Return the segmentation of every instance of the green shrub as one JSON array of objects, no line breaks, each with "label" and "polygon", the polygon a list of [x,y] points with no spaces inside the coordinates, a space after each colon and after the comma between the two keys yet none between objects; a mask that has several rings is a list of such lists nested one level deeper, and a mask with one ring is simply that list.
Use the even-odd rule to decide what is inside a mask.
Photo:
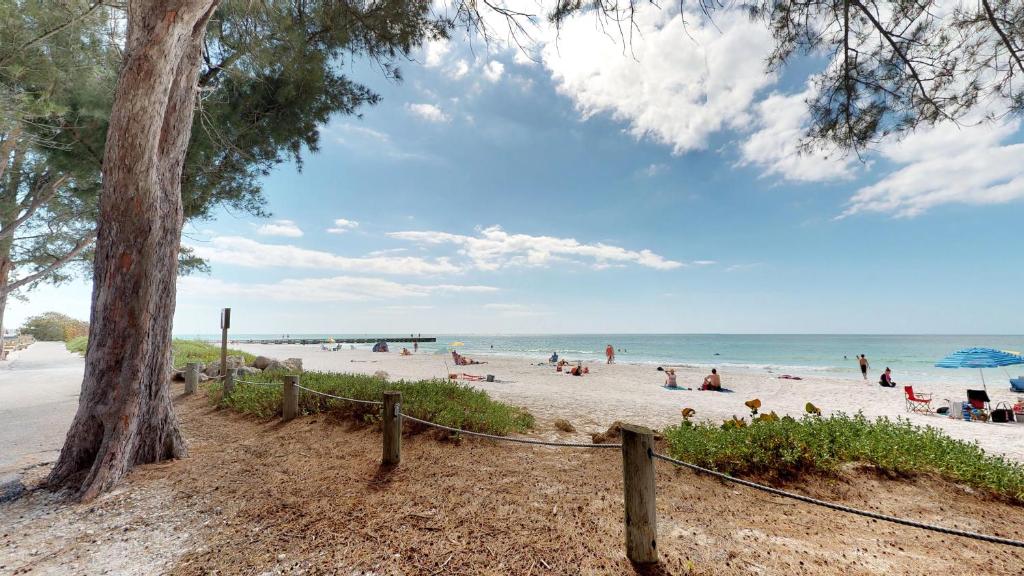
[{"label": "green shrub", "polygon": [[87,336],[83,335],[71,339],[66,342],[66,347],[69,352],[83,354],[86,352],[88,340]]},{"label": "green shrub", "polygon": [[[175,368],[182,368],[186,363],[195,362],[206,364],[220,359],[220,347],[216,345],[199,341],[179,339],[173,339],[172,344],[173,364]],[[70,339],[66,344],[68,351],[84,354],[86,350],[88,340],[86,335]],[[256,357],[249,353],[238,350],[228,349],[228,355],[243,356],[248,364]]]},{"label": "green shrub", "polygon": [[804,473],[834,474],[845,463],[868,464],[887,474],[907,476],[923,473],[930,473],[1024,503],[1024,465],[985,453],[977,444],[953,439],[937,428],[915,426],[901,417],[894,421],[884,417],[872,421],[860,414],[852,416],[837,413],[827,418],[809,415],[798,420],[788,417],[755,421],[747,426],[716,426],[709,423],[693,424],[686,422],[665,430],[670,453],[675,458],[734,475],[752,475],[786,480]]},{"label": "green shrub", "polygon": [[20,329],[20,333],[33,336],[37,341],[68,341],[76,337],[87,335],[88,329],[88,323],[57,312],[47,312],[42,314],[28,318]]},{"label": "green shrub", "polygon": [[[383,390],[402,392],[402,411],[414,417],[461,429],[503,435],[527,430],[535,424],[532,415],[523,409],[492,400],[485,392],[455,382],[436,380],[414,382],[398,381],[387,382],[372,376],[351,374],[306,372],[301,375],[301,386],[333,395],[364,400],[381,400]],[[264,418],[280,415],[282,389],[280,385],[268,386],[238,382],[230,399],[221,400],[221,383],[212,382],[208,387],[211,398],[234,410]],[[327,412],[340,417],[367,420],[378,419],[379,407],[330,399],[300,390],[299,401],[300,414]],[[248,382],[281,382],[280,376],[266,375],[244,376]]]},{"label": "green shrub", "polygon": [[[218,345],[194,340],[174,339],[172,343],[173,363],[175,368],[180,368],[189,363],[194,362],[206,364],[215,361],[219,361],[221,352]],[[255,357],[254,355],[240,350],[228,349],[228,355],[242,356],[248,365]]]}]

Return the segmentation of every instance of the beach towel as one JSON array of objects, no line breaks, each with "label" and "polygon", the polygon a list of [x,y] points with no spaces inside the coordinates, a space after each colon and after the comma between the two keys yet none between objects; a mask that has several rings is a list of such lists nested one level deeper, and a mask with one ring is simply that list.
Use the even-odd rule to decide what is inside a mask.
[{"label": "beach towel", "polygon": [[691,391],[692,389],[693,388],[681,387],[671,387],[664,385],[660,386],[664,389],[674,391],[683,390],[687,391]]}]

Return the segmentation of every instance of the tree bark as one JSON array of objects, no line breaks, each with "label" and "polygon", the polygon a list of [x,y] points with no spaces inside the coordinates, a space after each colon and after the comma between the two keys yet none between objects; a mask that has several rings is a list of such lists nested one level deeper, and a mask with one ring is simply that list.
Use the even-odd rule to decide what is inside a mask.
[{"label": "tree bark", "polygon": [[218,0],[129,0],[124,68],[120,72],[106,142],[88,345],[79,407],[59,458],[48,479],[50,487],[72,487],[82,500],[88,500],[113,486],[136,465],[181,457],[187,452],[171,402],[169,383],[172,321],[175,307],[175,286],[182,221],[181,174],[192,123],[203,36]]}]

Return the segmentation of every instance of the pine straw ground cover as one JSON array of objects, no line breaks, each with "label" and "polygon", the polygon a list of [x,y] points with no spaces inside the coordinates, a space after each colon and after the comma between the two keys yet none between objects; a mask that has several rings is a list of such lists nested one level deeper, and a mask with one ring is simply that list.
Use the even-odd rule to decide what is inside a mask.
[{"label": "pine straw ground cover", "polygon": [[[623,552],[621,455],[615,450],[537,448],[475,440],[439,441],[430,434],[412,434],[403,439],[403,462],[393,470],[380,469],[381,436],[376,427],[325,414],[301,417],[287,424],[255,418],[213,406],[200,394],[183,398],[178,384],[174,387],[176,407],[191,454],[184,461],[139,467],[118,490],[88,505],[63,505],[25,525],[23,502],[0,506],[0,525],[20,547],[6,562],[7,570],[58,574],[75,564],[77,573],[96,574],[114,558],[125,562],[135,557],[152,565],[163,554],[159,570],[112,570],[122,574],[226,575],[241,574],[439,575],[636,574]],[[657,463],[658,547],[663,563],[650,574],[748,575],[1017,574],[1024,563],[1024,551],[849,516],[756,492]],[[899,481],[849,468],[836,478],[806,477],[792,481],[788,488],[811,496],[944,525],[1023,539],[1022,507],[987,499],[967,489],[929,475]],[[539,434],[567,441],[583,441],[583,434],[558,433],[544,427]],[[46,552],[35,556],[19,550],[35,547]]]}]

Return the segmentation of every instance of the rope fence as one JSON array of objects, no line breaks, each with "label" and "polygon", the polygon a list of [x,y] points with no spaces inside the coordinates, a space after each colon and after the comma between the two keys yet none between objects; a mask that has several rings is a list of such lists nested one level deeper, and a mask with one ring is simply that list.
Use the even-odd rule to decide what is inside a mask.
[{"label": "rope fence", "polygon": [[612,448],[617,449],[621,448],[622,444],[604,444],[570,443],[554,442],[502,436],[464,430],[424,420],[405,414],[400,414],[401,418],[439,429],[445,430],[450,432],[494,440],[521,444],[556,447],[571,448],[590,448],[607,449]]},{"label": "rope fence", "polygon": [[297,388],[311,393],[317,395],[337,400],[363,404],[383,406],[383,401],[374,401],[357,399],[339,396],[326,393],[312,389],[296,384]]},{"label": "rope fence", "polygon": [[[401,458],[402,421],[407,421],[457,434],[514,444],[563,448],[621,449],[623,456],[623,464],[626,542],[627,556],[634,564],[658,563],[655,496],[655,459],[661,461],[760,491],[832,510],[937,533],[1024,549],[1024,541],[940,526],[851,507],[759,484],[655,452],[653,430],[625,424],[621,429],[621,443],[600,444],[573,442],[559,442],[502,436],[449,426],[401,413],[401,392],[385,392],[383,401],[365,400],[335,395],[300,385],[298,376],[286,375],[283,382],[260,382],[236,378],[233,369],[225,380],[225,387],[233,383],[263,386],[282,386],[282,419],[286,422],[298,417],[298,398],[300,390],[334,400],[382,407],[383,447],[382,464],[388,466],[398,465]],[[186,369],[186,393],[190,393],[188,385],[199,377],[193,364]]]},{"label": "rope fence", "polygon": [[916,521],[855,508],[775,488],[735,477],[694,464],[675,459],[659,453],[652,453],[653,458],[659,460],[700,473],[705,474],[730,482],[775,495],[834,510],[892,523],[944,534],[963,537],[998,544],[1024,548],[1024,541],[1010,539],[924,523]]},{"label": "rope fence", "polygon": [[283,382],[259,382],[247,380],[239,379],[235,378],[234,382],[239,383],[252,385],[263,386],[281,386]]}]

